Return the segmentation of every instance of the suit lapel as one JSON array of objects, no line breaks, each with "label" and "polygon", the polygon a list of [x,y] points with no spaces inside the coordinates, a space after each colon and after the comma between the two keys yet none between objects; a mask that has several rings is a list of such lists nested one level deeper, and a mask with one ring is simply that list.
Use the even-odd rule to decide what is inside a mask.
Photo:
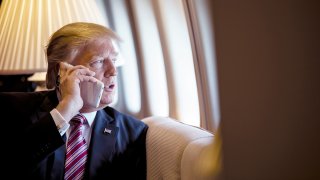
[{"label": "suit lapel", "polygon": [[114,119],[110,116],[103,110],[99,110],[101,111],[98,111],[94,121],[89,149],[89,156],[87,170],[87,174],[91,177],[95,176],[94,172],[95,173],[99,167],[101,167],[103,163],[111,161],[112,155],[114,151],[118,130],[119,128],[114,125]]}]

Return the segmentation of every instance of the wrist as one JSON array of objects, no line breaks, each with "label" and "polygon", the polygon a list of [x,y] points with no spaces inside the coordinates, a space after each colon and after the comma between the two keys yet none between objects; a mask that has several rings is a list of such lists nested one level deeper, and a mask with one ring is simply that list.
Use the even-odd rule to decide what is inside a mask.
[{"label": "wrist", "polygon": [[78,113],[81,107],[77,107],[79,106],[79,103],[74,102],[74,100],[70,98],[71,99],[65,98],[62,100],[61,100],[56,108],[57,110],[66,121],[69,122],[71,119],[73,117]]}]

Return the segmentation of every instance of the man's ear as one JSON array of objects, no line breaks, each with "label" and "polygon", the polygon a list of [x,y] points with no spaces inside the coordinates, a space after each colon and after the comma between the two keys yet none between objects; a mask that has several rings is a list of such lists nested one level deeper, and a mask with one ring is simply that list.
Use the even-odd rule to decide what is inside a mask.
[{"label": "man's ear", "polygon": [[55,84],[56,88],[59,88],[60,82],[60,62],[56,63],[56,64],[54,68],[56,69],[54,70],[56,73],[56,79]]},{"label": "man's ear", "polygon": [[55,67],[55,72],[57,72],[57,75],[60,75],[60,62],[56,64]]}]

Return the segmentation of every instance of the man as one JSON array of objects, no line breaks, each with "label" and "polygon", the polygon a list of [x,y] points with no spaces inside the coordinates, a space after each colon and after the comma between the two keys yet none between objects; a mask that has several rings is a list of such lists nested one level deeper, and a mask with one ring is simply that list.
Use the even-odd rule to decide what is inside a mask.
[{"label": "man", "polygon": [[[108,106],[113,100],[115,92],[117,71],[115,65],[118,53],[115,44],[119,39],[115,33],[101,25],[79,22],[66,25],[53,34],[48,44],[46,53],[48,61],[47,80],[47,88],[54,90],[28,93],[0,93],[0,114],[4,117],[10,117],[4,120],[3,126],[11,132],[4,131],[6,136],[9,136],[5,154],[9,154],[9,161],[5,160],[6,172],[11,177],[21,177],[28,179],[146,179],[146,153],[145,140],[148,127],[141,121],[119,112]],[[97,83],[101,81],[105,85],[99,105],[95,107],[87,104],[81,95],[81,91],[86,91],[81,85],[87,82]]]}]

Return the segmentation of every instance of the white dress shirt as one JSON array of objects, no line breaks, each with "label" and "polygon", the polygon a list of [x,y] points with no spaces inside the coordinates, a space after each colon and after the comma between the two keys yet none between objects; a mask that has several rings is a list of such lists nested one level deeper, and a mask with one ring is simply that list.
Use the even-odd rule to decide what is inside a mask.
[{"label": "white dress shirt", "polygon": [[[63,136],[66,132],[66,136],[68,140],[68,138],[71,130],[70,127],[69,129],[70,125],[62,116],[58,111],[57,109],[53,109],[50,113],[53,119],[61,136]],[[97,112],[95,110],[94,112],[86,113],[81,113],[86,117],[87,121],[88,122],[83,125],[81,130],[84,137],[87,145],[89,146],[90,142],[91,133],[92,129],[92,124],[96,115]]]}]

